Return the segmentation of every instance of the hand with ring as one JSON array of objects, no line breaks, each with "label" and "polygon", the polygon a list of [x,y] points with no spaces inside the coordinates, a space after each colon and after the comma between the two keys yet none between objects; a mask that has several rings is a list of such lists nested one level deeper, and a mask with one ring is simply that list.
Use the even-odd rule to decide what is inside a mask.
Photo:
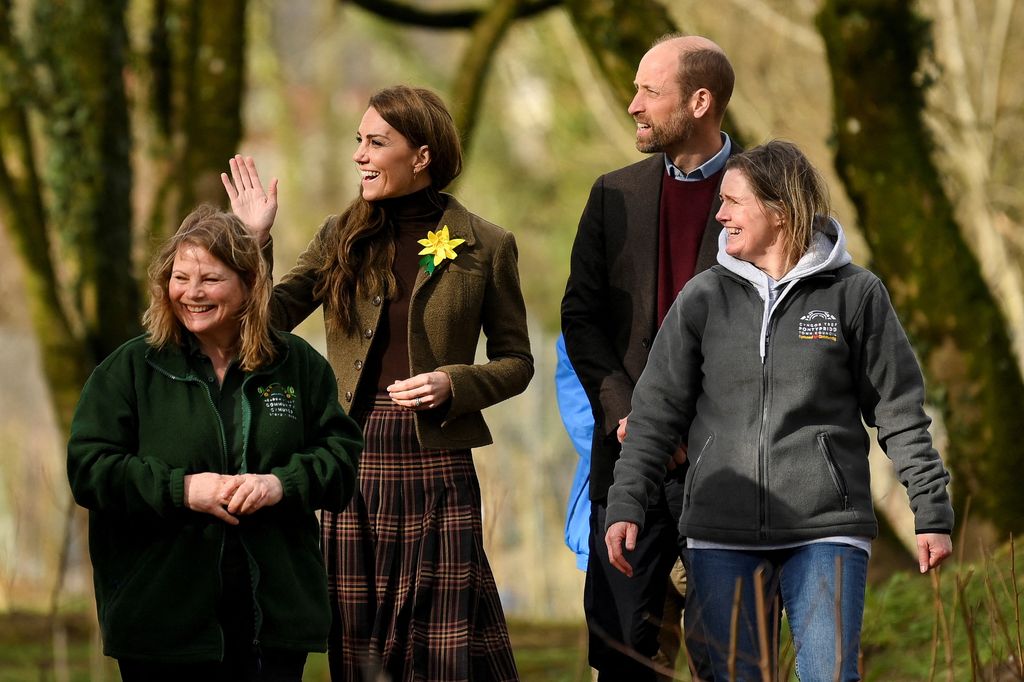
[{"label": "hand with ring", "polygon": [[392,383],[387,389],[392,400],[395,404],[410,410],[431,409],[442,405],[451,397],[452,391],[450,378],[445,372],[435,371],[416,375],[410,378]]}]

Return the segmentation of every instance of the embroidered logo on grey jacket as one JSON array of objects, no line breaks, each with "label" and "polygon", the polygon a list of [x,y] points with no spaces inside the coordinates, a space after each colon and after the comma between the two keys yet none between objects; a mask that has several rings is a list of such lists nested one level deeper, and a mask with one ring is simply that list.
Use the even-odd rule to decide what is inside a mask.
[{"label": "embroidered logo on grey jacket", "polygon": [[812,310],[800,318],[798,329],[799,338],[805,340],[823,340],[835,342],[838,336],[838,321],[836,317],[827,311],[817,310]]}]

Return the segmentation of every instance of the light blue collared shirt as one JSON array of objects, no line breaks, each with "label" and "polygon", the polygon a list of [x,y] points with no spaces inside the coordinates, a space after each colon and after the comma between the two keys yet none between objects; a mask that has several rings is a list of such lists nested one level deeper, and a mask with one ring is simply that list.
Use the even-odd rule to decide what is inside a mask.
[{"label": "light blue collared shirt", "polygon": [[727,133],[721,132],[723,145],[719,152],[699,167],[689,173],[684,172],[675,165],[667,154],[664,155],[666,169],[670,177],[679,181],[701,181],[720,171],[724,166],[730,154],[731,148],[731,140]]}]

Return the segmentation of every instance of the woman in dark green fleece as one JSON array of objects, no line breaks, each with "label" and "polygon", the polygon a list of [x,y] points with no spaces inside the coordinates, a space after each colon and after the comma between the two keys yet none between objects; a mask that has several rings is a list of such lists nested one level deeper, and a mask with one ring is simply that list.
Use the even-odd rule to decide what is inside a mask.
[{"label": "woman in dark green fleece", "polygon": [[331,617],[315,510],[341,510],[353,493],[361,441],[359,428],[338,406],[334,376],[327,362],[300,338],[268,328],[271,280],[258,247],[235,216],[202,206],[187,217],[150,266],[151,303],[143,321],[148,333],[124,344],[97,367],[84,388],[73,422],[68,450],[68,474],[75,500],[90,511],[89,543],[105,654],[117,658],[124,680],[300,680],[308,651],[324,651]]}]

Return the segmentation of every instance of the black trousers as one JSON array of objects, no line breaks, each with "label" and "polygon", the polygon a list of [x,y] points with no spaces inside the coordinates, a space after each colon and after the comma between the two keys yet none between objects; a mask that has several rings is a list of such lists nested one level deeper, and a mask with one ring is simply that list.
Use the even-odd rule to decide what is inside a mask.
[{"label": "black trousers", "polygon": [[634,550],[624,555],[633,568],[633,577],[627,577],[609,564],[605,542],[606,505],[604,501],[593,503],[591,511],[590,553],[584,593],[584,607],[589,633],[589,662],[599,673],[601,682],[654,682],[657,677],[651,665],[651,659],[657,651],[669,573],[679,555],[678,515],[681,508],[682,484],[676,481],[668,481],[662,499],[650,507]]}]

